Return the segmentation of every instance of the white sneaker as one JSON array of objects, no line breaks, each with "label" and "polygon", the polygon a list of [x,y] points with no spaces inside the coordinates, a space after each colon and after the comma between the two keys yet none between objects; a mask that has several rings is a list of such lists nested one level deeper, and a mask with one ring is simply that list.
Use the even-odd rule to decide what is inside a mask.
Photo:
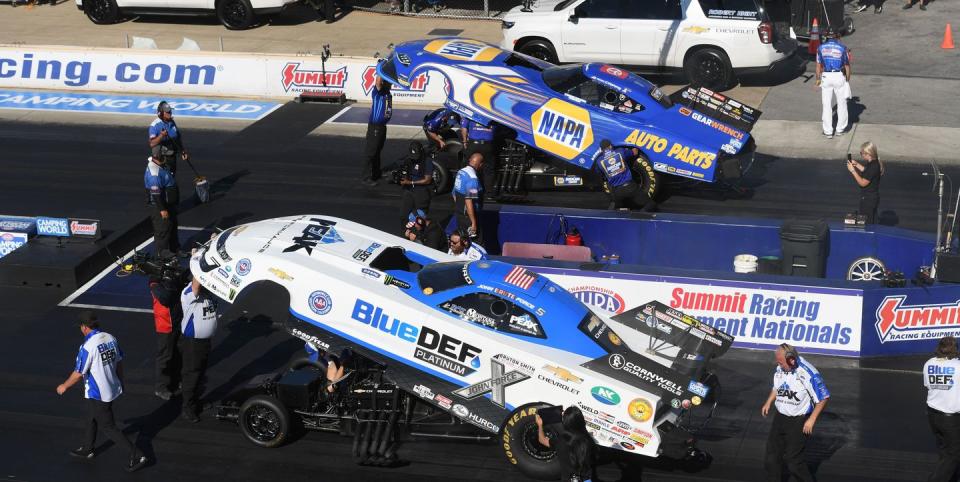
[{"label": "white sneaker", "polygon": [[855,12],[859,13],[864,11],[867,10],[868,6],[864,4],[861,4],[855,11]]},{"label": "white sneaker", "polygon": [[827,139],[831,139],[835,136],[831,133],[823,133],[823,134]]}]

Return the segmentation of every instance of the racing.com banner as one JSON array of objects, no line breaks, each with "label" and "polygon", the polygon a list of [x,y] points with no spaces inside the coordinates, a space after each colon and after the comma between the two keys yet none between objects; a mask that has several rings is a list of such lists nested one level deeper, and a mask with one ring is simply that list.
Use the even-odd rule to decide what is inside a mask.
[{"label": "racing.com banner", "polygon": [[[344,93],[350,100],[367,98],[374,85],[375,59],[355,57],[334,57],[323,63],[319,57],[267,54],[183,52],[179,51],[16,46],[0,48],[0,89],[48,89],[68,92],[90,91],[176,95],[224,96],[250,98],[290,98],[305,92]],[[445,81],[439,73],[416,76],[408,89],[395,88],[395,102],[440,104],[444,100]]]}]

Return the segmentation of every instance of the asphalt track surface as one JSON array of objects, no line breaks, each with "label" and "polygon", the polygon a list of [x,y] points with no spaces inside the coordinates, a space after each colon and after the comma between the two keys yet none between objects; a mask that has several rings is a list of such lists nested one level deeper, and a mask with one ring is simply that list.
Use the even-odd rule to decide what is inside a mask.
[{"label": "asphalt track surface", "polygon": [[[488,443],[427,440],[406,443],[399,454],[412,463],[399,469],[358,468],[350,460],[350,439],[310,432],[275,450],[259,449],[243,439],[235,425],[214,421],[208,411],[196,426],[180,420],[178,402],[163,402],[152,395],[154,335],[149,313],[102,312],[103,326],[120,339],[126,356],[127,388],[116,408],[119,423],[152,459],[150,467],[128,477],[121,469],[127,455],[101,438],[95,462],[72,461],[66,454],[80,440],[82,404],[79,386],[59,398],[54,389],[69,374],[81,337],[74,323],[77,309],[56,307],[69,293],[53,289],[1,287],[4,361],[0,376],[0,471],[7,480],[308,480],[526,480],[506,463],[498,446]],[[181,225],[222,226],[293,213],[325,213],[388,229],[397,224],[399,190],[390,184],[367,190],[356,185],[363,139],[305,136],[314,127],[338,110],[330,106],[287,106],[242,133],[192,130],[185,137],[201,172],[214,182],[214,202],[185,209]],[[107,229],[120,229],[145,215],[142,185],[146,124],[132,120],[130,128],[0,123],[0,204],[4,213],[102,218]],[[920,374],[921,358],[875,362],[865,369],[848,360],[809,357],[824,373],[833,395],[810,443],[809,459],[821,481],[889,481],[924,480],[935,459],[933,441],[926,424]],[[623,472],[610,465],[601,470],[602,480],[762,480],[763,451],[769,421],[759,416],[773,366],[770,353],[734,350],[717,363],[724,390],[718,415],[703,436],[701,446],[714,455],[710,467],[693,473],[671,466],[634,467]],[[771,217],[814,216],[836,219],[856,207],[856,191],[840,160],[762,159],[748,181],[755,187],[752,197],[737,198],[681,192],[670,195],[660,206],[664,212]],[[303,344],[268,325],[224,319],[211,356],[207,399],[216,400],[253,375],[278,370],[299,353]],[[890,164],[882,186],[881,210],[899,226],[931,232],[935,226],[936,202],[923,166]],[[530,201],[541,205],[602,208],[607,201],[599,193],[531,195]],[[387,142],[386,161],[400,156],[404,142]],[[435,199],[435,213],[450,213],[448,198]],[[180,185],[189,185],[188,166],[181,165]]]}]

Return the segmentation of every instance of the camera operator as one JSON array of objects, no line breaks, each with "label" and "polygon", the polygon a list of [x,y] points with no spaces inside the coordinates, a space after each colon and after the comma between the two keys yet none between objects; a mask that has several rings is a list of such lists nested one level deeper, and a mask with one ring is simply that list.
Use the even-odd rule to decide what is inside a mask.
[{"label": "camera operator", "polygon": [[[460,124],[461,118],[458,114],[447,108],[439,108],[426,115],[423,120],[423,129],[429,145],[429,148],[434,151],[442,151],[447,147],[442,135],[446,132],[452,130],[454,123]],[[465,138],[465,131],[462,130],[460,135],[462,139]]]},{"label": "camera operator", "polygon": [[876,220],[879,201],[879,187],[881,178],[884,172],[884,168],[878,157],[878,148],[873,142],[867,141],[861,145],[860,153],[862,158],[861,162],[853,161],[849,153],[846,165],[847,169],[850,173],[860,189],[859,214],[866,217],[866,224],[874,224]]},{"label": "camera operator", "polygon": [[408,217],[408,221],[405,227],[404,236],[411,241],[419,243],[436,250],[443,251],[446,249],[445,238],[443,231],[439,225],[427,217],[424,211],[418,209],[414,212],[409,213]]},{"label": "camera operator", "polygon": [[180,249],[178,234],[178,214],[179,192],[174,176],[167,165],[158,148],[153,148],[154,155],[149,157],[144,175],[144,182],[154,235],[155,250],[158,255],[166,250],[176,254]]},{"label": "camera operator", "polygon": [[420,210],[424,212],[429,212],[429,207],[432,196],[433,180],[433,164],[431,160],[426,158],[423,146],[420,142],[414,141],[409,144],[407,156],[399,169],[394,171],[394,180],[403,190],[401,198],[401,218],[404,225],[407,221],[408,214],[416,210]]},{"label": "camera operator", "polygon": [[487,253],[483,247],[476,243],[472,242],[465,230],[458,229],[449,236],[449,247],[448,254],[462,258],[472,260],[479,260],[487,258]]},{"label": "camera operator", "polygon": [[183,145],[181,133],[173,119],[173,109],[165,100],[158,103],[157,118],[153,120],[148,130],[150,149],[159,147],[161,156],[168,165],[171,174],[176,175],[178,157],[186,161],[189,156]]},{"label": "camera operator", "polygon": [[180,337],[182,314],[182,309],[177,297],[183,285],[179,281],[179,273],[173,273],[173,276],[163,276],[168,273],[164,273],[159,276],[151,276],[149,286],[152,298],[152,304],[157,337],[155,395],[163,400],[169,400],[174,395],[179,393],[180,377],[181,354],[177,346]]}]

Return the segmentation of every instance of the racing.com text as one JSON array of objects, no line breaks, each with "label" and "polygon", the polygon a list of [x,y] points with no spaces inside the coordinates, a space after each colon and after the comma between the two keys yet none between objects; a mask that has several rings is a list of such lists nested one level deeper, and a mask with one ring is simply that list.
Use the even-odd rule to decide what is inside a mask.
[{"label": "racing.com text", "polygon": [[0,57],[0,79],[12,78],[62,81],[64,85],[74,87],[87,85],[92,82],[103,83],[117,82],[122,83],[146,82],[153,84],[196,85],[213,85],[218,68],[212,65],[199,65],[159,63],[143,64],[135,62],[122,62],[111,67],[112,73],[93,72],[94,63],[90,61],[65,61],[49,59],[34,59],[34,54],[26,53],[19,58]]}]

